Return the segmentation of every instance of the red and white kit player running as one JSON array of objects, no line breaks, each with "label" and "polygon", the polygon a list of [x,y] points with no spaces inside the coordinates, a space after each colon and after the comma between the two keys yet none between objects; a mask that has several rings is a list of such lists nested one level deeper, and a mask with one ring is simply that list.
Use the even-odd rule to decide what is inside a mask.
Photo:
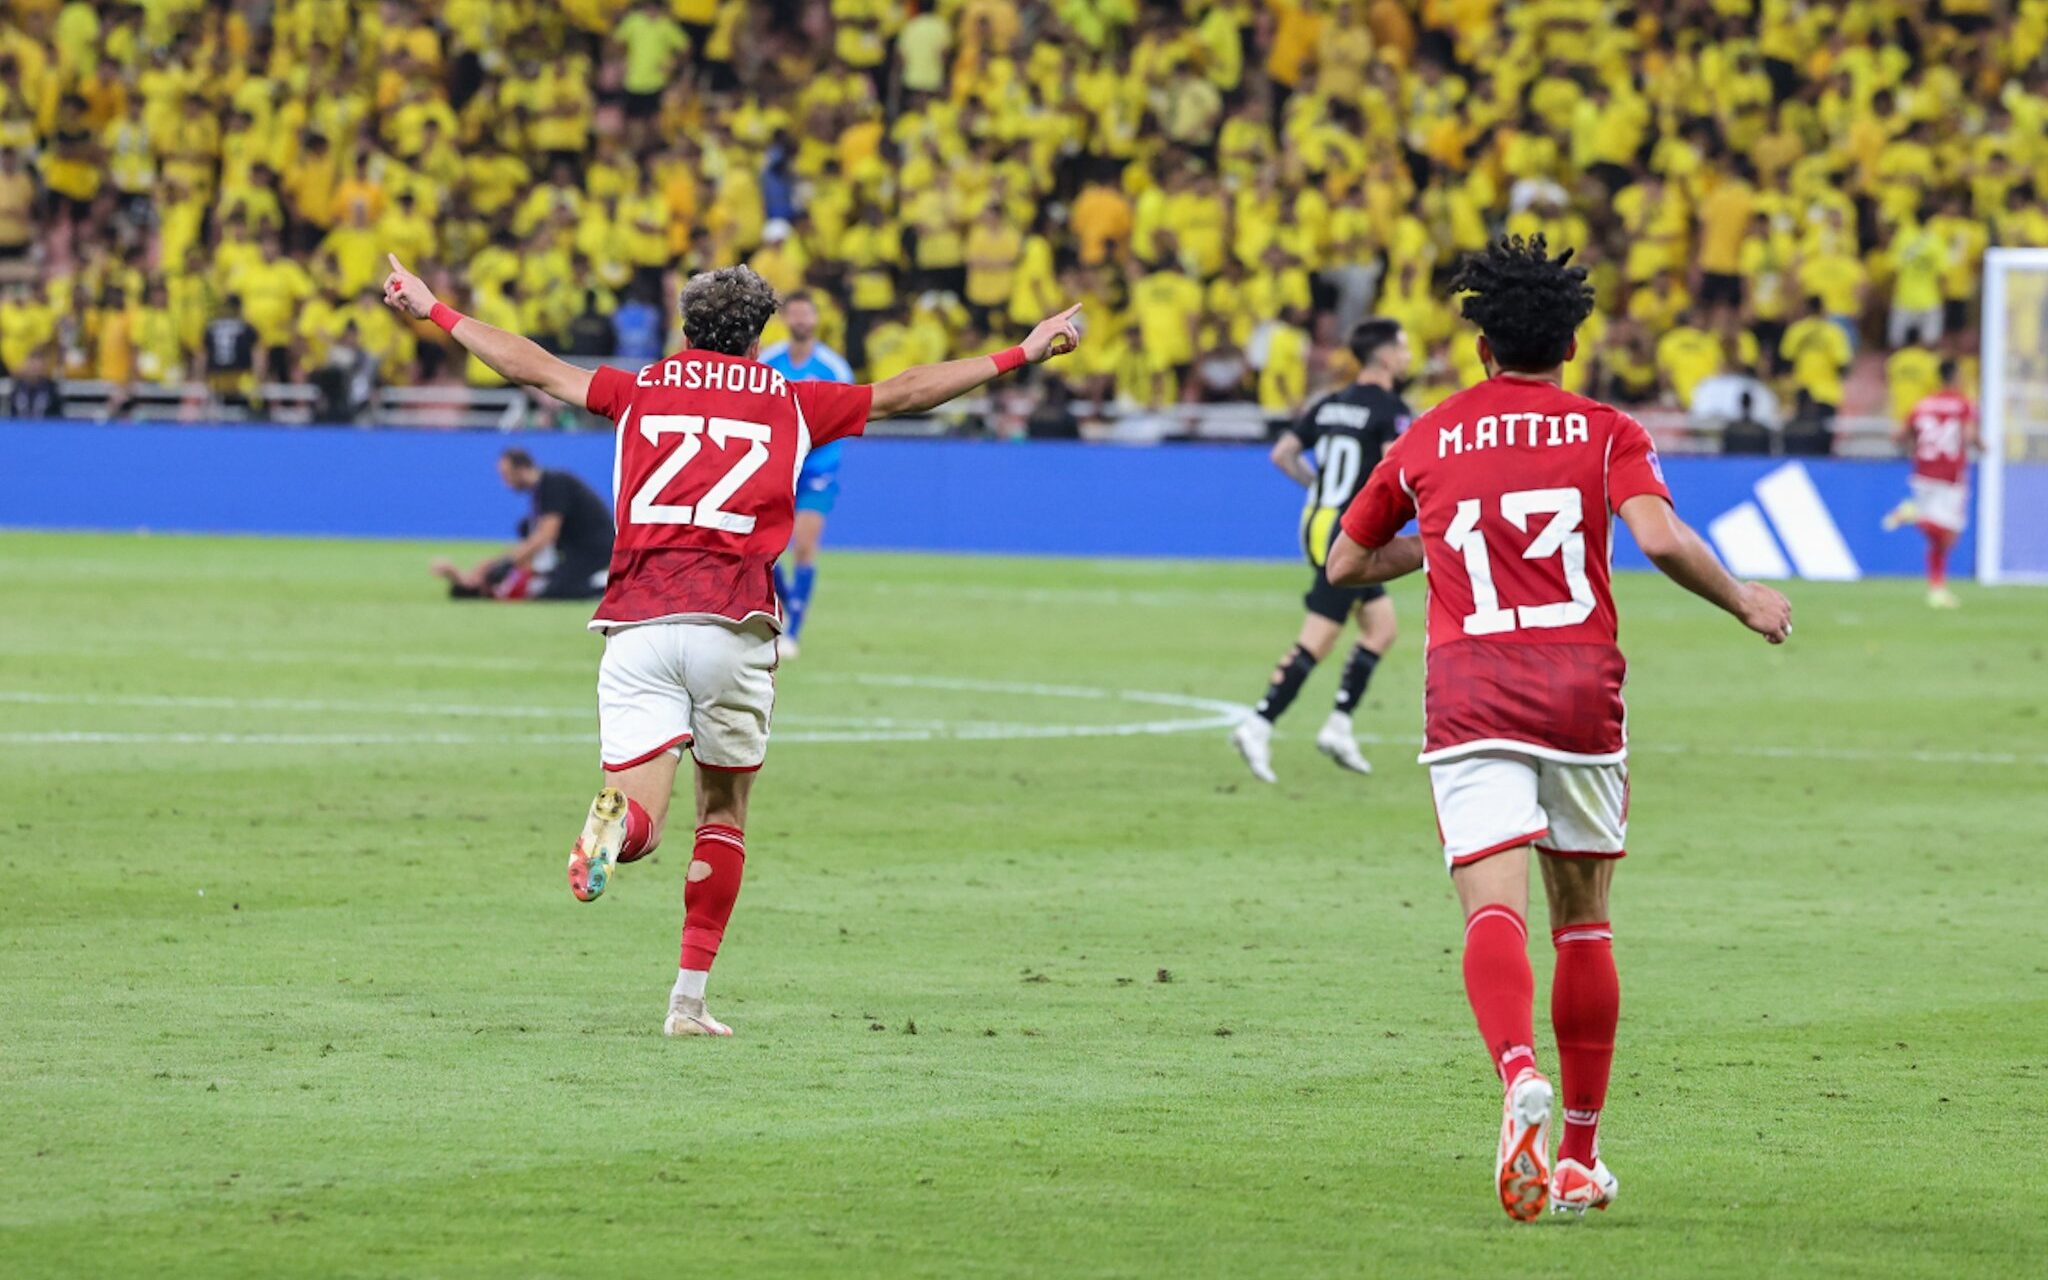
[{"label": "red and white kit player running", "polygon": [[[1463,980],[1491,1061],[1505,1087],[1495,1185],[1508,1215],[1530,1221],[1544,1209],[1607,1208],[1619,1188],[1596,1151],[1595,1135],[1608,1084],[1620,1004],[1607,905],[1613,869],[1624,851],[1628,803],[1622,657],[1609,578],[1611,515],[1620,514],[1649,558],[1670,578],[1721,607],[1776,644],[1790,633],[1790,606],[1776,590],[1733,580],[1699,537],[1676,517],[1647,431],[1628,415],[1560,388],[1562,365],[1576,353],[1575,331],[1593,307],[1585,271],[1549,254],[1542,237],[1506,240],[1466,260],[1454,281],[1465,317],[1480,329],[1479,355],[1492,376],[1428,411],[1392,446],[1341,519],[1342,534],[1329,555],[1329,579],[1347,587],[1426,570],[1425,751],[1447,865],[1465,916]],[[1553,1174],[1548,1147],[1553,1092],[1533,1053],[1533,985],[1525,922],[1531,849],[1539,855],[1557,958],[1551,1011],[1562,1068],[1564,1132]],[[1414,518],[1420,536],[1396,536]]]},{"label": "red and white kit player running", "polygon": [[705,983],[741,886],[750,786],[765,757],[775,692],[773,676],[781,617],[771,570],[792,535],[797,479],[808,450],[861,432],[871,419],[930,410],[1007,372],[1072,350],[1078,344],[1077,306],[1038,325],[1021,345],[997,354],[915,367],[872,386],[795,382],[757,361],[759,334],[780,303],[771,286],[745,266],[696,275],[680,293],[685,350],[632,373],[576,368],[526,339],[453,312],[393,256],[385,301],[405,314],[432,320],[501,375],[617,423],[614,475],[617,533],[607,591],[591,625],[607,637],[598,682],[604,784],[568,862],[569,887],[585,902],[603,893],[615,862],[632,862],[654,850],[661,837],[682,750],[691,750],[697,768],[694,847],[686,878],[680,967],[664,1029],[670,1035],[730,1035],[704,1008]]},{"label": "red and white kit player running", "polygon": [[1947,584],[1948,557],[1968,521],[1968,456],[1982,447],[1974,404],[1957,384],[1957,363],[1945,359],[1940,366],[1942,389],[1920,399],[1894,433],[1898,443],[1912,448],[1911,496],[1885,517],[1884,527],[1888,530],[1915,523],[1927,540],[1928,604],[1937,608],[1956,608],[1959,602]]}]

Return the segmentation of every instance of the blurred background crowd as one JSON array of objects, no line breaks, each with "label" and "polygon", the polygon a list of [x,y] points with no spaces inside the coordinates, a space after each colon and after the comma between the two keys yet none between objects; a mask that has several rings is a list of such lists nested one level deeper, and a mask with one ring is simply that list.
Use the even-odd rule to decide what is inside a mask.
[{"label": "blurred background crowd", "polygon": [[464,310],[579,356],[644,360],[673,345],[673,290],[688,271],[746,261],[784,291],[808,286],[823,310],[823,335],[867,377],[1000,344],[1071,299],[1087,302],[1088,343],[1042,390],[1079,405],[1250,402],[1276,418],[1346,376],[1343,334],[1368,313],[1400,318],[1418,350],[1418,406],[1479,375],[1469,335],[1440,285],[1456,256],[1500,232],[1543,233],[1589,266],[1600,303],[1570,372],[1575,387],[1626,403],[1687,407],[1719,395],[1747,416],[1824,420],[1845,408],[1881,415],[1931,389],[1942,356],[1975,353],[1980,259],[1990,244],[2048,244],[2048,0],[740,0],[11,0],[0,23],[0,356],[21,413],[24,390],[94,379],[116,388],[191,382],[215,403],[260,405],[264,384],[317,382],[349,413],[377,382],[493,386],[493,374],[378,304],[386,251],[398,253]]}]

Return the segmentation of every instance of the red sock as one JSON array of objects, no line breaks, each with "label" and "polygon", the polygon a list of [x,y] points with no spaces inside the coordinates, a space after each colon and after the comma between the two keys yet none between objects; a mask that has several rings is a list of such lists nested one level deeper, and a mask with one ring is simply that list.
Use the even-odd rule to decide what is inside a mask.
[{"label": "red sock", "polygon": [[1620,989],[1611,947],[1612,930],[1606,922],[1569,924],[1553,930],[1557,958],[1552,991],[1552,1018],[1560,1055],[1564,1130],[1557,1158],[1573,1159],[1589,1168],[1594,1164],[1597,1127],[1609,1082],[1619,1011]]},{"label": "red sock", "polygon": [[1931,588],[1939,589],[1945,586],[1950,535],[1948,531],[1930,522],[1921,522],[1919,527],[1928,541],[1927,560],[1927,578]]},{"label": "red sock", "polygon": [[1527,954],[1527,928],[1520,914],[1507,906],[1495,904],[1479,908],[1467,920],[1462,970],[1468,997],[1490,1056],[1504,1083],[1511,1083],[1524,1070],[1533,1068],[1533,975]]},{"label": "red sock", "polygon": [[653,829],[650,817],[640,803],[628,798],[625,820],[625,833],[621,843],[618,860],[622,862],[635,861],[649,851]]},{"label": "red sock", "polygon": [[710,970],[741,886],[745,857],[743,835],[739,829],[721,824],[709,824],[697,828],[693,855],[685,885],[686,918],[682,934],[680,968],[687,970]]}]

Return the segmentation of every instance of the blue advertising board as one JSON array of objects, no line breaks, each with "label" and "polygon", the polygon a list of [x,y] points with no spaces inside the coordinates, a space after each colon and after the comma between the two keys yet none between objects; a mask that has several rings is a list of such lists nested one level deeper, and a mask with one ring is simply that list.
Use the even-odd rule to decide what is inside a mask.
[{"label": "blue advertising board", "polygon": [[[497,483],[493,460],[509,442],[528,448],[543,465],[576,471],[603,493],[611,484],[610,436],[226,426],[0,422],[0,527],[448,539],[509,537],[526,503]],[[1240,445],[1115,446],[880,438],[850,442],[843,465],[844,496],[831,520],[830,544],[843,548],[1042,555],[1287,559],[1295,557],[1299,490],[1267,463],[1263,448]],[[1744,576],[1838,579],[1920,573],[1924,550],[1916,535],[1883,533],[1879,520],[1906,492],[1904,462],[1824,459],[1670,457],[1663,464],[1681,511]],[[1624,534],[1616,543],[1621,568],[1648,567]],[[1974,563],[1974,536],[1966,533],[1955,563]]]}]

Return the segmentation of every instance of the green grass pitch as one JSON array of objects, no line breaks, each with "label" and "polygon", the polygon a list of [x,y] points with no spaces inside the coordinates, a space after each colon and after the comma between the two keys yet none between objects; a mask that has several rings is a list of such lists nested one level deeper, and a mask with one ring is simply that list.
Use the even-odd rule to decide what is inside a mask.
[{"label": "green grass pitch", "polygon": [[[1342,776],[1311,748],[1338,664],[1317,672],[1277,743],[1278,787],[1251,783],[1215,724],[1257,692],[1298,622],[1296,567],[829,555],[804,656],[782,672],[777,740],[756,793],[747,884],[711,989],[735,1040],[666,1042],[658,1032],[676,960],[683,854],[625,868],[597,905],[570,900],[563,858],[596,781],[592,695],[597,646],[577,608],[457,606],[436,598],[416,544],[0,535],[0,1274],[51,1275],[1423,1276],[2031,1274],[2048,1248],[2040,1201],[2048,1054],[2048,638],[2042,594],[1966,590],[1961,612],[1928,613],[1914,584],[1796,585],[1797,637],[1776,651],[1666,583],[1630,575],[1619,583],[1636,745],[1634,829],[1614,912],[1625,1012],[1603,1148],[1624,1184],[1613,1213],[1519,1228],[1498,1211],[1488,1181],[1499,1103],[1458,984],[1458,926],[1413,745],[1418,729],[1419,589],[1397,592],[1406,631],[1361,714],[1378,774]],[[1541,1011],[1550,960],[1534,920]]]}]

